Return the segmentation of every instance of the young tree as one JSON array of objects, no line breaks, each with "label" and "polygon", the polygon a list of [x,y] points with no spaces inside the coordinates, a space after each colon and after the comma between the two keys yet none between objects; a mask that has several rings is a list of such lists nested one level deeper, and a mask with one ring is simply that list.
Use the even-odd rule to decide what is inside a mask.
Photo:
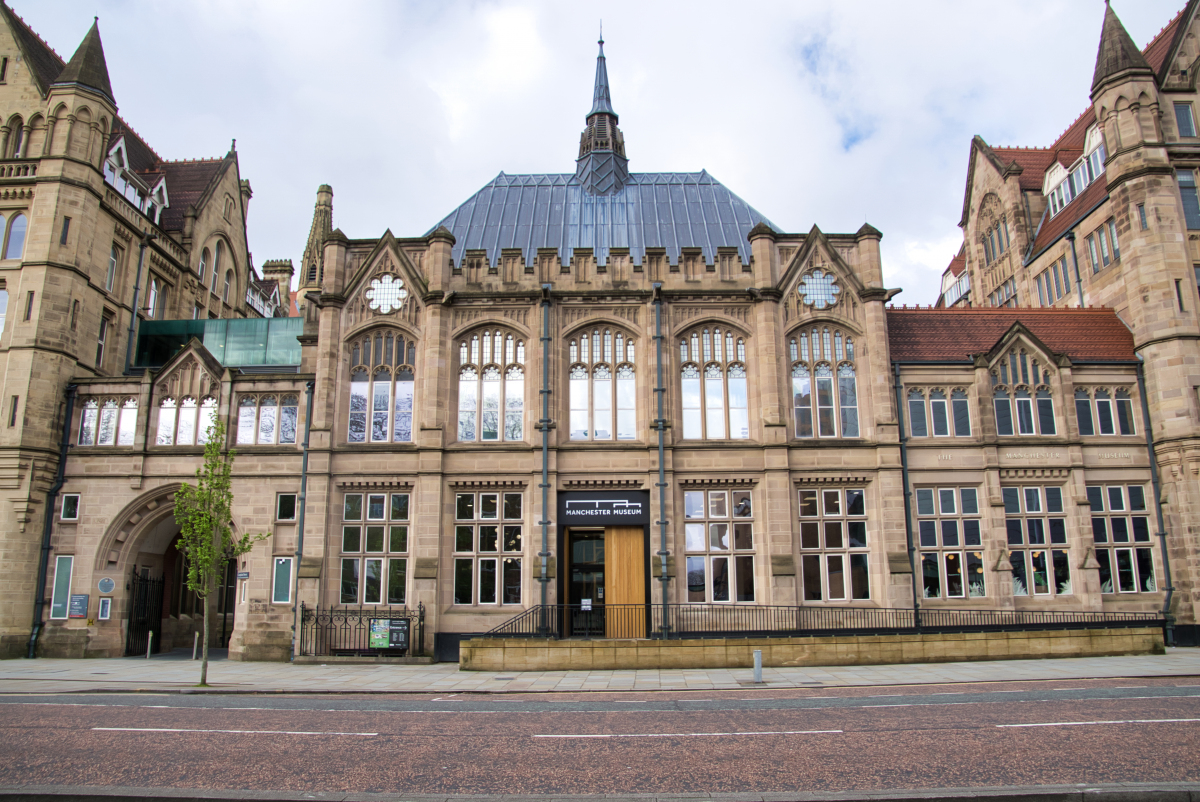
[{"label": "young tree", "polygon": [[202,466],[196,470],[196,485],[184,484],[177,492],[175,498],[175,518],[181,529],[178,548],[186,557],[186,587],[203,600],[203,654],[199,686],[207,686],[207,676],[211,597],[224,573],[229,561],[249,551],[257,541],[267,538],[266,533],[255,536],[247,534],[235,540],[231,528],[231,512],[232,499],[231,474],[235,451],[223,451],[225,428],[221,422],[215,422],[209,430]]}]

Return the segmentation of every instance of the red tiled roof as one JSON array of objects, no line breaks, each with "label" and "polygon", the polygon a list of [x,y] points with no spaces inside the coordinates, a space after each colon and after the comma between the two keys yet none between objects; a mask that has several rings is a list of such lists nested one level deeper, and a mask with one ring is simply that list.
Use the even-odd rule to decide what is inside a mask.
[{"label": "red tiled roof", "polygon": [[1150,66],[1156,73],[1161,75],[1164,64],[1175,38],[1176,32],[1187,9],[1186,5],[1159,33],[1142,52]]},{"label": "red tiled roof", "polygon": [[889,307],[886,312],[891,359],[906,362],[957,362],[969,360],[972,355],[989,352],[1014,323],[1020,322],[1049,349],[1066,355],[1078,362],[1132,361],[1136,359],[1131,332],[1110,308],[1053,309],[1029,308],[905,309]]},{"label": "red tiled roof", "polygon": [[965,268],[965,255],[961,252],[953,258],[944,272],[949,272],[956,277],[960,275]]},{"label": "red tiled roof", "polygon": [[1019,177],[1019,185],[1022,190],[1035,190],[1040,192],[1042,188],[1044,173],[1053,162],[1053,153],[1050,149],[1027,148],[993,148],[993,153],[1005,166],[1014,161],[1023,169]]},{"label": "red tiled roof", "polygon": [[1068,204],[1059,214],[1052,218],[1044,219],[1036,234],[1035,240],[1030,255],[1034,257],[1050,246],[1072,226],[1082,219],[1107,197],[1106,183],[1102,180],[1095,180],[1081,193]]},{"label": "red tiled roof", "polygon": [[[1021,189],[1041,191],[1045,172],[1055,160],[1068,167],[1082,155],[1087,131],[1095,121],[1094,109],[1089,105],[1069,127],[1047,148],[1023,148],[1001,147],[993,148],[993,152],[1006,165],[1015,159],[1023,169],[1018,182]],[[1160,72],[1184,15],[1184,8],[1175,17],[1142,52],[1154,70]]]},{"label": "red tiled roof", "polygon": [[212,159],[188,161],[162,162],[160,168],[167,176],[167,189],[170,206],[161,213],[161,227],[166,230],[181,230],[183,226],[184,214],[189,205],[195,204],[202,196],[214,179],[223,169],[226,159]]}]

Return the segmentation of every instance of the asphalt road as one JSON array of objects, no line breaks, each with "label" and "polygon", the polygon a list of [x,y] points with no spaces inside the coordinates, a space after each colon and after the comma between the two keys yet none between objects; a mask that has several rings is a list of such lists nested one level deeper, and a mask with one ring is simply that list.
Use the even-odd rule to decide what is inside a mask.
[{"label": "asphalt road", "polygon": [[73,695],[0,697],[0,785],[116,786],[440,794],[633,794],[828,791],[1132,782],[1200,782],[1200,677],[1132,680],[1088,680],[907,687],[635,693],[367,696]]}]

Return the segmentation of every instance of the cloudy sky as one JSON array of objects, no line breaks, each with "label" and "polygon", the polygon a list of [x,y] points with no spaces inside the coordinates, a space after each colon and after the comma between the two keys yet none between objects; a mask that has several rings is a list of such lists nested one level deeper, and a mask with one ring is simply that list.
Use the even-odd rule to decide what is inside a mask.
[{"label": "cloudy sky", "polygon": [[[554,0],[304,1],[8,0],[62,57],[68,59],[97,15],[121,115],[166,159],[222,156],[236,137],[243,177],[251,180],[250,243],[257,265],[272,257],[300,261],[319,183],[334,188],[334,224],[351,237],[376,237],[389,227],[398,236],[420,236],[498,173],[571,172],[591,95],[601,8],[612,93],[633,171],[708,171],[786,231],[854,232],[866,221],[882,231],[885,281],[906,290],[896,302],[927,304],[936,300],[940,274],[961,243],[960,216],[970,138],[977,132],[993,145],[1046,146],[1086,108],[1104,9],[1101,0],[1010,0],[1002,5],[958,0],[737,2],[617,0],[592,5]],[[1185,0],[1112,0],[1134,41],[1144,47],[1182,7]]]}]

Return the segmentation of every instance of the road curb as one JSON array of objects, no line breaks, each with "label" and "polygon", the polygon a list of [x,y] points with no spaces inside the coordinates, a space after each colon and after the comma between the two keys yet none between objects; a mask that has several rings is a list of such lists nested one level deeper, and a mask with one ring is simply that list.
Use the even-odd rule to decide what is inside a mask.
[{"label": "road curb", "polygon": [[850,802],[855,799],[876,802],[976,802],[983,800],[1001,800],[1005,802],[1200,802],[1200,783],[1124,783],[1114,784],[915,789],[907,790],[866,790],[812,793],[808,792],[709,794],[579,794],[470,795],[226,790],[211,790],[98,786],[0,786],[0,800],[11,802],[89,802],[96,800],[133,799],[169,802],[222,802],[230,800],[261,800],[267,802],[451,802],[679,802],[714,800],[721,802]]}]

